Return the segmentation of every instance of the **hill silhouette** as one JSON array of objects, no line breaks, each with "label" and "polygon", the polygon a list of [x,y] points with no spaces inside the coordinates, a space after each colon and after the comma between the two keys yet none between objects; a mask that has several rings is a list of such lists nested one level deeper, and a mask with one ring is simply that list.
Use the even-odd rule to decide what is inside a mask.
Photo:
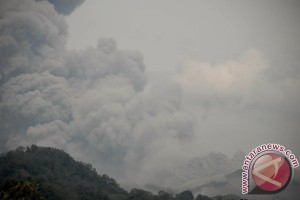
[{"label": "hill silhouette", "polygon": [[92,165],[76,161],[68,154],[61,150],[48,147],[40,147],[33,145],[30,147],[20,147],[15,150],[4,153],[0,155],[0,200],[13,199],[50,200],[74,200],[78,199],[87,200],[150,200],[179,200],[224,199],[239,199],[239,197],[234,195],[226,196],[219,196],[211,198],[206,196],[199,195],[194,198],[193,194],[189,191],[185,191],[174,195],[161,191],[156,195],[144,190],[138,189],[132,189],[129,193],[120,187],[116,180],[106,175],[99,175]]}]

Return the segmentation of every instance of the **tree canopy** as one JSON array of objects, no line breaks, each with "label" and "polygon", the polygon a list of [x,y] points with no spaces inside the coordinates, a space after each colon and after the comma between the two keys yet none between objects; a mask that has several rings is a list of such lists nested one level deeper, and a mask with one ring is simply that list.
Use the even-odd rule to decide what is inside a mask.
[{"label": "tree canopy", "polygon": [[[53,148],[33,145],[29,147],[20,147],[15,150],[4,153],[0,155],[0,200],[74,200],[78,199],[85,200],[194,200],[192,192],[188,191],[184,191],[178,194],[174,195],[161,191],[156,195],[152,194],[151,192],[139,189],[133,189],[129,192],[120,187],[118,183],[112,178],[104,174],[99,175],[92,165],[76,161],[68,154],[63,151]],[[240,199],[236,196],[219,196],[211,198],[206,196],[198,195],[195,200],[226,199]]]}]

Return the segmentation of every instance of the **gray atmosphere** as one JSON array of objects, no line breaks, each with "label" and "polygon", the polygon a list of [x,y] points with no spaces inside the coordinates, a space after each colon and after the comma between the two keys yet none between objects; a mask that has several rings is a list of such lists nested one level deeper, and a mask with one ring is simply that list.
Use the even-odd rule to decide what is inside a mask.
[{"label": "gray atmosphere", "polygon": [[[232,0],[226,1],[184,0],[130,0],[126,1],[108,0],[64,1],[0,0],[0,151],[3,152],[21,146],[35,144],[63,149],[79,160],[90,163],[101,173],[105,173],[115,178],[126,188],[148,185],[170,188],[184,188],[197,172],[200,177],[216,172],[224,174],[241,167],[243,156],[255,147],[264,143],[274,142],[284,145],[300,158],[300,102],[300,1],[255,0],[251,1]],[[196,170],[197,162],[204,163],[202,173]],[[224,167],[212,169],[216,164]]]}]

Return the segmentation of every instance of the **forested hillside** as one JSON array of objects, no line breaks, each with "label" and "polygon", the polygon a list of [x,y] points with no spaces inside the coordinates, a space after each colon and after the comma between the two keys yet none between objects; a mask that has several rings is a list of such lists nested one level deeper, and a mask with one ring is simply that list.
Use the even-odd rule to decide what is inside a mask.
[{"label": "forested hillside", "polygon": [[201,195],[194,197],[190,191],[184,191],[178,194],[170,194],[162,191],[155,195],[147,191],[139,189],[133,189],[129,192],[121,188],[115,180],[106,175],[99,175],[91,165],[76,161],[68,154],[58,149],[47,147],[40,147],[33,145],[29,148],[20,147],[13,151],[1,154],[0,159],[0,200],[9,199],[56,200],[77,200],[75,199],[93,200],[97,199],[102,200],[185,200],[234,199],[239,199],[236,195],[218,196],[212,198]]}]

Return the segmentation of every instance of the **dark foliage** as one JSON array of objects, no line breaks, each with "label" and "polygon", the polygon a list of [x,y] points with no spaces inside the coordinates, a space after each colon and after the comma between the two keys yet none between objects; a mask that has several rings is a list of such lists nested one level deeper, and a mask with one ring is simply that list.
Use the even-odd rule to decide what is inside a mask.
[{"label": "dark foliage", "polygon": [[174,200],[173,196],[172,195],[168,193],[163,191],[159,191],[158,194],[157,199],[162,200]]},{"label": "dark foliage", "polygon": [[138,189],[132,189],[130,193],[129,200],[141,200],[139,199],[148,200],[153,200],[153,194],[150,192],[144,190]]},{"label": "dark foliage", "polygon": [[180,193],[181,194],[176,195],[175,200],[194,200],[194,196],[193,196],[192,192],[188,191],[184,191]]},{"label": "dark foliage", "polygon": [[[115,180],[106,175],[99,175],[91,165],[76,161],[68,154],[58,149],[47,147],[40,147],[33,145],[29,148],[20,147],[15,150],[0,155],[0,200],[72,200],[80,199],[81,200],[194,200],[193,194],[189,191],[184,191],[174,196],[166,192],[161,191],[156,195],[144,190],[138,189],[132,189],[130,193],[121,188]],[[195,200],[204,200],[219,199],[223,200],[236,199],[240,198],[234,195],[218,196],[210,198],[202,195],[198,195]]]},{"label": "dark foliage", "polygon": [[34,180],[40,184],[39,191],[44,198],[50,200],[57,200],[62,199],[66,200],[83,199],[87,200],[90,199],[109,199],[109,195],[117,195],[127,197],[127,192],[121,188],[119,186],[115,180],[106,175],[98,175],[95,169],[91,165],[76,161],[66,153],[57,149],[46,147],[37,147],[35,144],[26,148],[20,147],[16,150],[1,155],[0,160],[0,187],[2,191],[9,186],[11,186],[18,181],[29,181]]},{"label": "dark foliage", "polygon": [[198,194],[195,200],[211,200],[213,199],[209,197],[204,195],[199,194],[199,196]]}]

